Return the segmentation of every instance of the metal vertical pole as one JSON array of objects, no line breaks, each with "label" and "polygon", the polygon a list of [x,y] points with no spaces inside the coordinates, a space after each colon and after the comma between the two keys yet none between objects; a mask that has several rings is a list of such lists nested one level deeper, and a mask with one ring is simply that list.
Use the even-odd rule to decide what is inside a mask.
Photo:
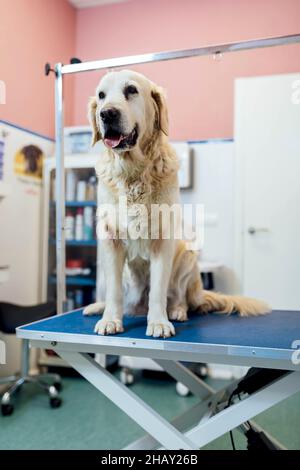
[{"label": "metal vertical pole", "polygon": [[29,340],[27,339],[22,339],[22,349],[21,368],[21,377],[25,377],[28,376],[29,370]]},{"label": "metal vertical pole", "polygon": [[56,145],[56,275],[57,297],[57,314],[61,313],[65,311],[66,295],[65,264],[66,260],[65,243],[65,180],[64,157],[63,124],[63,78],[61,70],[63,64],[59,63],[55,66],[56,81],[55,79],[55,102],[56,114],[55,123]]}]

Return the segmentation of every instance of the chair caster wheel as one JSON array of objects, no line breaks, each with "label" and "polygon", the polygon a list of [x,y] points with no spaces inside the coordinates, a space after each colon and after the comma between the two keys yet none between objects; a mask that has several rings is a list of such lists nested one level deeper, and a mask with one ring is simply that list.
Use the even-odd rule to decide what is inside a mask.
[{"label": "chair caster wheel", "polygon": [[120,381],[125,385],[132,385],[134,382],[134,375],[130,370],[130,369],[125,368],[121,370],[120,375]]},{"label": "chair caster wheel", "polygon": [[54,382],[53,385],[56,389],[58,392],[62,391],[62,389],[63,387],[61,382]]},{"label": "chair caster wheel", "polygon": [[176,391],[178,394],[179,395],[184,397],[189,395],[190,394],[190,390],[183,384],[181,382],[177,382],[176,385]]},{"label": "chair caster wheel", "polygon": [[12,414],[14,410],[14,408],[12,404],[2,404],[1,407],[1,411],[3,416],[8,416]]},{"label": "chair caster wheel", "polygon": [[51,397],[49,401],[51,408],[57,408],[61,406],[62,402],[61,398],[57,397]]}]

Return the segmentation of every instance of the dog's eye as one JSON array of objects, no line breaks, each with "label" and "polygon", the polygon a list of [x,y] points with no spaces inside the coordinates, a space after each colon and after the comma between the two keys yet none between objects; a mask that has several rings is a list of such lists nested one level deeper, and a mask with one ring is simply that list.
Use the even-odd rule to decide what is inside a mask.
[{"label": "dog's eye", "polygon": [[137,88],[133,85],[131,85],[127,86],[124,90],[124,94],[126,99],[128,99],[130,95],[138,94],[138,92]]},{"label": "dog's eye", "polygon": [[99,99],[102,100],[105,98],[105,93],[102,91],[100,91],[98,95]]}]

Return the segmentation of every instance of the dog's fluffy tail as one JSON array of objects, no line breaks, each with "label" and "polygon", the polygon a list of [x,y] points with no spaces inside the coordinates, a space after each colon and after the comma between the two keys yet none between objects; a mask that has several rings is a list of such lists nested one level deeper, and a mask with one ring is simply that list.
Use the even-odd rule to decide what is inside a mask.
[{"label": "dog's fluffy tail", "polygon": [[237,295],[227,295],[211,291],[203,290],[201,280],[198,274],[195,273],[194,282],[191,282],[187,291],[187,300],[189,308],[203,313],[215,312],[229,314],[236,312],[240,314],[240,316],[254,316],[264,314],[270,312],[271,308],[265,302],[251,298]]},{"label": "dog's fluffy tail", "polygon": [[229,314],[236,312],[240,314],[240,316],[255,316],[267,313],[271,311],[271,307],[262,301],[247,297],[235,295],[226,295],[209,291],[204,290],[202,293],[202,300],[200,304],[197,309],[204,313],[212,312],[216,312],[220,313]]}]

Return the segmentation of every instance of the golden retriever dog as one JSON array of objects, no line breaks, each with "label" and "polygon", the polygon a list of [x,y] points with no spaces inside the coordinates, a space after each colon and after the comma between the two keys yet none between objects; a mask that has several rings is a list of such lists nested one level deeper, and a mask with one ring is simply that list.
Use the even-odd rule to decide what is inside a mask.
[{"label": "golden retriever dog", "polygon": [[[179,203],[178,168],[177,156],[168,141],[168,116],[166,102],[162,89],[141,74],[130,70],[108,72],[101,80],[94,96],[89,101],[89,118],[93,131],[93,144],[102,139],[106,148],[100,156],[96,166],[98,181],[98,220],[107,236],[99,243],[105,280],[105,298],[84,308],[84,315],[104,313],[95,326],[95,332],[102,335],[123,332],[122,316],[124,312],[148,315],[146,335],[166,338],[176,334],[172,321],[187,321],[189,309],[205,313],[212,311],[228,314],[237,311],[241,316],[262,314],[270,310],[262,301],[239,296],[225,295],[203,290],[197,262],[197,253],[188,249],[185,243],[172,235],[175,223],[172,217],[165,225],[159,216],[150,231],[148,224],[152,206],[163,205],[170,207]],[[119,217],[112,217],[108,210],[102,211],[103,207],[113,206],[118,214],[121,197],[126,198],[129,217],[125,225]],[[132,236],[129,229],[131,223],[140,229],[140,236]],[[146,212],[138,207],[146,208]]]}]

